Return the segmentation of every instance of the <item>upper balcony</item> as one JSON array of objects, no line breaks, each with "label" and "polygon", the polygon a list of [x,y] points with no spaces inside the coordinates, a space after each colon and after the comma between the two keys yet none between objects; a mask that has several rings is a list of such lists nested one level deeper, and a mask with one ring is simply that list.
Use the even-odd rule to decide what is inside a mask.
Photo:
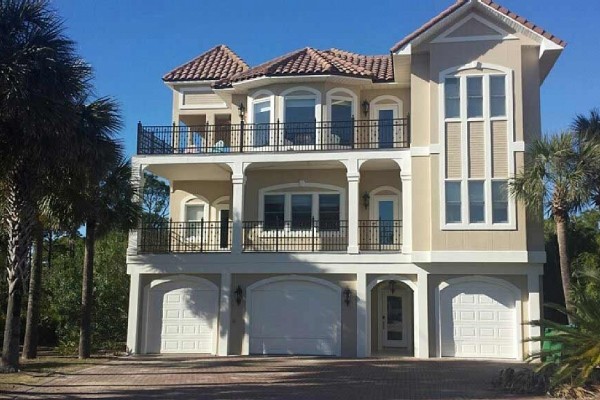
[{"label": "upper balcony", "polygon": [[229,124],[231,123],[208,124],[193,126],[174,125],[168,126],[146,126],[138,124],[137,155],[198,154],[248,153],[277,152],[338,151],[388,149],[405,149],[410,147],[410,117],[369,120],[325,121],[295,122],[253,123]]}]

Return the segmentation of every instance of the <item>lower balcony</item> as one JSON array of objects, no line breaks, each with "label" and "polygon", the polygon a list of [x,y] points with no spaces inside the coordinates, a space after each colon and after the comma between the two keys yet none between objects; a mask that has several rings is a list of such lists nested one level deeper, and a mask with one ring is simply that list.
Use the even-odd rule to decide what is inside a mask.
[{"label": "lower balcony", "polygon": [[[323,221],[310,220],[306,221],[246,221],[242,223],[242,252],[284,253],[305,252],[346,252],[349,244],[349,230],[348,221]],[[138,237],[140,254],[232,252],[232,221],[200,221],[196,222],[167,222],[141,225]],[[400,220],[361,220],[358,224],[358,239],[360,252],[400,252],[402,243],[402,225]]]}]

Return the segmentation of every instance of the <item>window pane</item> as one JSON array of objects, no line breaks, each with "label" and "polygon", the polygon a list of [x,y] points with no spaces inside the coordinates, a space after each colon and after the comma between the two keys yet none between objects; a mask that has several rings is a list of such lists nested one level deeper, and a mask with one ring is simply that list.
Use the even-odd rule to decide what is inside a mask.
[{"label": "window pane", "polygon": [[332,144],[349,145],[352,143],[352,133],[353,129],[352,122],[352,102],[347,100],[333,100],[331,108],[331,124]]},{"label": "window pane", "polygon": [[446,223],[461,223],[461,182],[445,182],[446,210]]},{"label": "window pane", "polygon": [[204,218],[204,205],[187,205],[186,208],[186,215],[187,221],[199,221]]},{"label": "window pane", "polygon": [[482,81],[482,77],[467,77],[467,90],[468,102],[467,106],[468,110],[468,118],[477,118],[483,116],[483,102]]},{"label": "window pane", "polygon": [[285,195],[265,195],[264,200],[264,223],[265,229],[282,229],[284,225],[284,211]]},{"label": "window pane", "polygon": [[468,189],[469,191],[469,221],[472,223],[481,223],[485,222],[485,214],[484,185],[484,181],[470,181]]},{"label": "window pane", "polygon": [[508,202],[507,181],[492,181],[492,199],[493,205],[492,209],[493,223],[508,223]]},{"label": "window pane", "polygon": [[506,116],[506,100],[505,77],[503,76],[490,76],[490,112],[492,117]]},{"label": "window pane", "polygon": [[315,143],[316,132],[315,113],[315,99],[285,99],[285,112],[284,116],[285,120],[285,131],[284,138],[285,144],[296,145],[311,145]]},{"label": "window pane", "polygon": [[445,110],[446,118],[456,118],[460,117],[460,82],[459,78],[447,78],[445,81]]},{"label": "window pane", "polygon": [[254,114],[253,118],[254,124],[254,146],[263,146],[269,144],[269,138],[270,108],[270,101],[262,101],[262,102],[254,104]]},{"label": "window pane", "polygon": [[292,206],[291,212],[292,216],[291,227],[293,230],[298,229],[310,229],[312,220],[312,195],[292,195],[291,200]]},{"label": "window pane", "polygon": [[319,197],[319,230],[339,230],[340,212],[340,196],[337,194],[321,194]]}]

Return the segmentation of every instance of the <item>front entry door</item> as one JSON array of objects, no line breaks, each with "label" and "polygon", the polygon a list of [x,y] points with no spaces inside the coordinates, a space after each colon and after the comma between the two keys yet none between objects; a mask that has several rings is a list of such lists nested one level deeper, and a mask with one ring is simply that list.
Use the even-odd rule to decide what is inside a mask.
[{"label": "front entry door", "polygon": [[399,111],[397,105],[379,105],[375,107],[375,116],[377,127],[376,133],[377,135],[377,148],[392,148],[397,147],[399,140],[398,129],[395,125],[395,119],[399,118]]},{"label": "front entry door", "polygon": [[380,334],[380,348],[387,347],[409,347],[410,324],[409,301],[409,290],[396,288],[393,292],[390,288],[382,289],[380,291],[380,325],[381,329]]}]

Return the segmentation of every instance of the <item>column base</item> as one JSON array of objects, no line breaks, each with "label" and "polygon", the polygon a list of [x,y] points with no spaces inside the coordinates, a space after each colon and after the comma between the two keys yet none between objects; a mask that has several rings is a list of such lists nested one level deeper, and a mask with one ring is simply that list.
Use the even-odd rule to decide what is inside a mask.
[{"label": "column base", "polygon": [[348,246],[347,251],[348,254],[358,254],[360,253],[360,249],[359,246]]}]

